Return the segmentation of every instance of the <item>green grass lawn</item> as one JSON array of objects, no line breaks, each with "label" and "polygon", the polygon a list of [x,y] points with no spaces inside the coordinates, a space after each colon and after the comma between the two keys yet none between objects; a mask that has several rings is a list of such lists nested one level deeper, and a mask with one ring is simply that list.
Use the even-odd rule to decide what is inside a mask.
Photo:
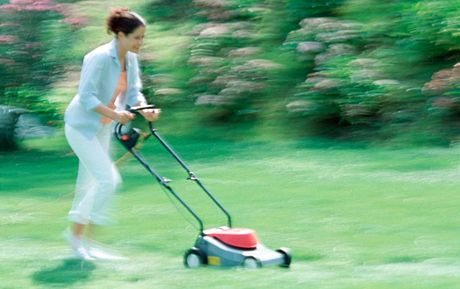
[{"label": "green grass lawn", "polygon": [[[359,147],[304,141],[280,142],[215,140],[211,141],[190,141],[165,135],[202,180],[221,200],[233,214],[235,226],[254,228],[263,242],[271,248],[286,246],[292,249],[294,258],[290,270],[275,267],[258,270],[204,268],[191,270],[183,267],[182,256],[185,250],[192,246],[197,233],[193,220],[181,209],[177,210],[152,177],[132,158],[120,166],[125,185],[117,198],[117,223],[101,231],[101,240],[130,258],[126,261],[85,263],[72,260],[61,232],[68,226],[66,215],[70,205],[77,163],[61,136],[49,139],[45,150],[43,140],[28,141],[24,151],[0,154],[0,288],[304,288],[415,288],[459,288],[460,266],[459,222],[458,214],[460,178],[459,148],[426,148],[398,149]],[[225,221],[192,184],[184,180],[185,175],[152,140],[143,150],[146,157],[163,173],[174,180],[172,184],[205,216],[209,226],[224,225]],[[117,144],[117,155],[124,153]]]}]

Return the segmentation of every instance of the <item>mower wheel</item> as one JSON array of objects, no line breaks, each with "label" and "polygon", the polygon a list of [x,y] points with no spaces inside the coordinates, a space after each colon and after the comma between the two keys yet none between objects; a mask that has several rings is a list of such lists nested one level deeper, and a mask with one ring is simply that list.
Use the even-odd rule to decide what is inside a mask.
[{"label": "mower wheel", "polygon": [[276,251],[281,254],[283,255],[284,262],[281,265],[280,263],[280,267],[282,267],[289,268],[292,260],[292,257],[290,249],[285,247],[282,247],[276,250]]},{"label": "mower wheel", "polygon": [[242,266],[247,269],[257,269],[261,267],[262,267],[262,265],[260,261],[253,257],[246,257],[243,261],[243,262]]},{"label": "mower wheel", "polygon": [[189,268],[197,268],[206,265],[206,257],[204,253],[200,250],[199,249],[194,247],[186,251],[184,255],[184,265]]}]

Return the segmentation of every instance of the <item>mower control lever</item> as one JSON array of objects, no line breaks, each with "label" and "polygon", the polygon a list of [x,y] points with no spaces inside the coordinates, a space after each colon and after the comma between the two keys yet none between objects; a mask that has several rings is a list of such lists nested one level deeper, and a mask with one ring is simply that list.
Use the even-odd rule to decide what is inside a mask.
[{"label": "mower control lever", "polygon": [[189,172],[189,177],[187,178],[188,180],[197,181],[198,179],[194,173],[193,172]]}]

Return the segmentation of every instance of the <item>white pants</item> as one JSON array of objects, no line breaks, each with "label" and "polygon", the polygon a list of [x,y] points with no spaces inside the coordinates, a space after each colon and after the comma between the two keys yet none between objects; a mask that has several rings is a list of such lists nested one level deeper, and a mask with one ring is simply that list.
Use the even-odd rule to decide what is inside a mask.
[{"label": "white pants", "polygon": [[65,127],[65,132],[67,140],[72,149],[79,159],[79,167],[74,200],[69,215],[69,220],[76,223],[83,224],[92,224],[103,225],[109,223],[109,206],[113,197],[114,193],[121,182],[120,176],[110,157],[110,148],[112,125],[106,123],[96,137],[89,139],[83,135],[77,130],[67,125]]}]

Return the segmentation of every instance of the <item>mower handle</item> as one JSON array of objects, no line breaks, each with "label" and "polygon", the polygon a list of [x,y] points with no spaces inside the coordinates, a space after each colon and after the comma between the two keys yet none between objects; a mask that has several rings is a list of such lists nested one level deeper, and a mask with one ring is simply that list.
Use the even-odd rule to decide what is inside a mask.
[{"label": "mower handle", "polygon": [[[156,108],[156,106],[151,104],[152,105],[146,105],[134,106],[126,105],[125,110],[131,113],[135,114],[139,114],[140,111],[148,109],[152,109]],[[123,128],[124,124],[117,122],[114,129],[114,133],[117,139],[122,140],[123,135],[122,130],[122,126]],[[148,121],[150,130],[152,130],[153,126],[152,122]],[[126,148],[129,150],[133,147],[135,143],[134,144],[130,144],[130,146]],[[137,137],[136,140],[137,142]]]},{"label": "mower handle", "polygon": [[[132,149],[134,147],[139,136],[139,131],[136,129],[131,129],[132,135],[126,140],[122,138],[125,136],[122,132],[123,124],[117,122],[114,131],[115,136],[147,169],[150,172],[156,177],[158,181],[170,191],[195,218],[200,225],[200,231],[202,234],[204,227],[202,220],[189,205],[184,202],[167,183],[164,178],[151,168],[140,156],[136,151]],[[232,219],[230,214],[211,192],[203,185],[199,179],[190,169],[181,158],[173,149],[159,134],[151,121],[148,121],[148,124],[150,132],[176,160],[189,175],[188,179],[194,181],[222,211],[227,216],[228,227],[232,228]],[[139,113],[141,110],[157,108],[155,105],[132,106],[126,105],[126,111],[133,113]],[[130,138],[133,141],[128,141]]]},{"label": "mower handle", "polygon": [[153,109],[157,107],[154,105],[149,105],[133,106],[126,105],[126,110],[130,112],[131,113],[139,113],[139,111],[149,109]]}]

